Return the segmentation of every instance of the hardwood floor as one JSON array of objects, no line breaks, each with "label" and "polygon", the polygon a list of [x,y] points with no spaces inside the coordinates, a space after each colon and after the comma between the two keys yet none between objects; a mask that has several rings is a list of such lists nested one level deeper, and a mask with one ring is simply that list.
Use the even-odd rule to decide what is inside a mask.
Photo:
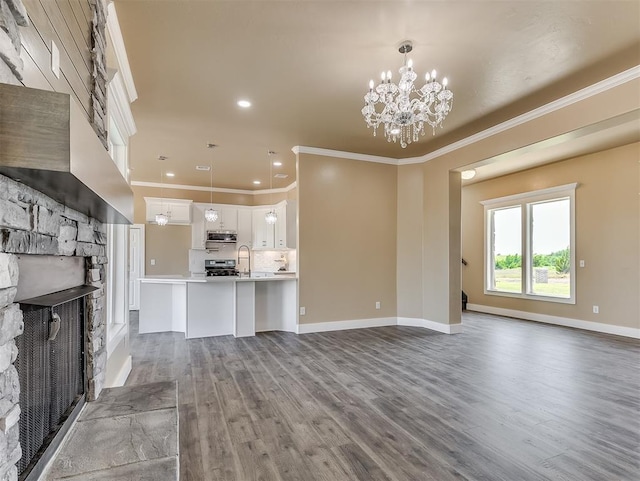
[{"label": "hardwood floor", "polygon": [[179,381],[180,449],[181,480],[261,480],[330,481],[353,480],[433,481],[462,480],[516,481],[541,480],[640,480],[640,341],[474,313],[464,314],[464,334],[446,335],[418,328],[390,327],[301,335],[274,332],[237,340],[230,336],[186,341],[181,334],[132,334],[133,369],[127,385],[175,379]]}]

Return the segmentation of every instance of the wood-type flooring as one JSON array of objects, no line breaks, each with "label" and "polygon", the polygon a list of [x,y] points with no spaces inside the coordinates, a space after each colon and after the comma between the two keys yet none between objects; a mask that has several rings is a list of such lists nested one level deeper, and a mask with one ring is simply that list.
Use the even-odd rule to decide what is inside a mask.
[{"label": "wood-type flooring", "polygon": [[389,327],[299,335],[277,332],[236,339],[230,336],[189,340],[176,333],[136,335],[135,314],[132,318],[131,348],[134,364],[127,385],[175,379],[179,382],[180,459],[181,481],[219,480],[364,481],[447,481],[451,480],[524,481],[625,481],[640,480],[640,342],[636,340],[475,313],[463,314],[464,333],[450,336],[419,328]]}]

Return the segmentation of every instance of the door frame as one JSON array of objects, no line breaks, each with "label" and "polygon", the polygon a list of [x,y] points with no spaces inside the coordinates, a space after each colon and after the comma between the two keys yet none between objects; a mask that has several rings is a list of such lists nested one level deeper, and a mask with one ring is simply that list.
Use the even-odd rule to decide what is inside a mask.
[{"label": "door frame", "polygon": [[[140,306],[140,284],[139,279],[145,276],[145,224],[134,224],[130,226],[130,234],[132,229],[139,229],[140,233],[139,241],[140,243],[139,248],[138,267],[140,275],[137,279],[130,279],[130,282],[135,282],[134,293],[135,303],[129,305],[131,310],[139,310]],[[131,251],[131,235],[129,235],[129,262],[133,262],[130,255]],[[129,269],[129,275],[131,275],[131,269]]]}]

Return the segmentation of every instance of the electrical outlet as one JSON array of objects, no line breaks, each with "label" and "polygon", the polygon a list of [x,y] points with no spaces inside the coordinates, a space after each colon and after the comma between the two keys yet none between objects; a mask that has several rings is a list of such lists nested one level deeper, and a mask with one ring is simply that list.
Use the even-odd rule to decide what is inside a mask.
[{"label": "electrical outlet", "polygon": [[585,266],[585,262],[584,260],[580,260],[579,262],[579,266],[582,268],[586,267]]},{"label": "electrical outlet", "polygon": [[306,313],[306,308],[304,307],[300,307],[300,315],[304,316]]},{"label": "electrical outlet", "polygon": [[156,260],[154,259],[150,259],[150,264],[151,266],[155,266],[156,264]]},{"label": "electrical outlet", "polygon": [[375,307],[378,311],[381,307],[381,305],[380,301],[376,301],[375,306]]},{"label": "electrical outlet", "polygon": [[593,307],[593,313],[595,314],[599,314],[599,306],[595,305]]}]

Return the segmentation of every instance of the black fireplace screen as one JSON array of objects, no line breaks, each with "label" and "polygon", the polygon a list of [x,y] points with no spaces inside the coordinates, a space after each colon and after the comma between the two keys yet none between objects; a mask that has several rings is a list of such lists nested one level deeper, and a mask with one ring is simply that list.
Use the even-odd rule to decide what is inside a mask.
[{"label": "black fireplace screen", "polygon": [[[24,316],[24,333],[16,339],[18,350],[18,356],[16,362],[21,387],[20,400],[21,411],[20,424],[20,441],[23,455],[18,464],[18,471],[22,474],[31,469],[30,464],[37,460],[85,392],[84,327],[84,298],[78,298],[55,306],[39,306],[28,304],[21,304]],[[58,333],[52,338],[59,325]]]}]

